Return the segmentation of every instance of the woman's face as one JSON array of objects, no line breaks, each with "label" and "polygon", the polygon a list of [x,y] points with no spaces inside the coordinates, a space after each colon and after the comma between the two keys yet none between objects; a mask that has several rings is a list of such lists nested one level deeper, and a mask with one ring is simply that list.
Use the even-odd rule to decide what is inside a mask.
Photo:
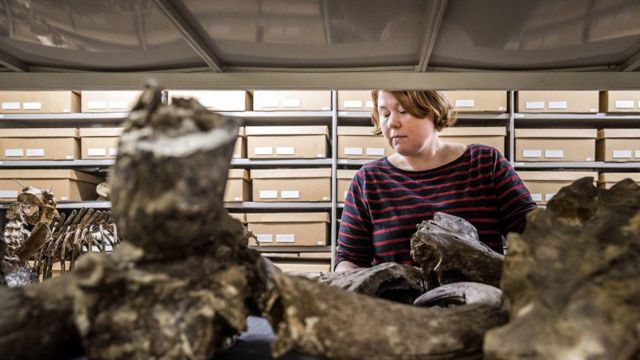
[{"label": "woman's face", "polygon": [[432,114],[424,118],[418,118],[406,112],[391,93],[384,91],[379,91],[377,109],[379,116],[382,132],[389,145],[399,154],[405,156],[417,155],[424,151],[437,137]]}]

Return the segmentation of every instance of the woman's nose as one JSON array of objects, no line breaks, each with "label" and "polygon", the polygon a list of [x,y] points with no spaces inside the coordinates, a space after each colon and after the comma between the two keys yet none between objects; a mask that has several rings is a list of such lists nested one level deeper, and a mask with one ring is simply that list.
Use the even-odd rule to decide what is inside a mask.
[{"label": "woman's nose", "polygon": [[397,114],[395,114],[392,112],[389,116],[387,122],[387,126],[390,128],[397,128],[401,125],[400,124]]}]

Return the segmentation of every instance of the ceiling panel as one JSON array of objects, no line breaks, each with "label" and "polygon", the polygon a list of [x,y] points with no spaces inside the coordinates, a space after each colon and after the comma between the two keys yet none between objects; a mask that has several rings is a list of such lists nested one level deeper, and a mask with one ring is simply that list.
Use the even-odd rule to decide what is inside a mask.
[{"label": "ceiling panel", "polygon": [[477,69],[502,69],[525,70],[582,67],[620,64],[640,50],[640,0],[531,0],[527,1],[495,0],[490,1],[452,0],[448,5],[429,66]]},{"label": "ceiling panel", "polygon": [[185,4],[194,15],[210,37],[221,62],[228,67],[265,67],[286,68],[400,66],[413,66],[418,64],[420,47],[424,39],[425,20],[428,15],[430,1],[414,0],[352,0],[348,1],[332,0],[184,0]]},{"label": "ceiling panel", "polygon": [[99,70],[145,70],[200,67],[206,65],[189,46],[177,30],[151,0],[101,0],[97,1],[77,0],[0,0],[0,46],[15,57],[35,66]]}]

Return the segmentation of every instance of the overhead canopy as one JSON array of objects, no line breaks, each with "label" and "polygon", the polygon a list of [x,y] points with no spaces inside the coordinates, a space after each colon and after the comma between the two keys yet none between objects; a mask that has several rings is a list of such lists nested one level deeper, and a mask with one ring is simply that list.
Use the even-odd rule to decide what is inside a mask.
[{"label": "overhead canopy", "polygon": [[[210,77],[240,84],[244,78],[235,74],[275,73],[327,73],[327,79],[337,78],[339,73],[366,73],[372,84],[387,78],[375,76],[392,72],[401,74],[490,71],[557,71],[591,73],[639,72],[640,63],[640,0],[393,0],[158,0],[0,0],[0,70],[6,75],[4,89],[18,79],[37,85],[38,76],[14,77],[8,73],[89,72],[101,79],[95,72],[139,73],[152,71],[226,73],[227,77]],[[295,77],[285,77],[281,74],[273,76],[274,87],[296,85]],[[275,83],[284,79],[292,79],[289,84]]]}]

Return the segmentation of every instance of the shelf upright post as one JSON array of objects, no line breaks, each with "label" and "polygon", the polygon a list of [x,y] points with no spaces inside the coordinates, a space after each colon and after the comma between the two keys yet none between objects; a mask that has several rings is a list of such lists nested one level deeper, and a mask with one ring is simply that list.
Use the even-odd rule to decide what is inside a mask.
[{"label": "shelf upright post", "polygon": [[337,187],[337,127],[338,123],[337,100],[337,90],[331,90],[332,98],[332,111],[331,134],[331,179],[331,213],[330,220],[331,218],[330,230],[331,252],[331,270],[332,272],[335,266],[337,235]]},{"label": "shelf upright post", "polygon": [[508,139],[508,161],[513,162],[515,158],[515,91],[511,89],[508,93],[509,95],[508,99],[509,103],[509,120],[507,133]]}]

